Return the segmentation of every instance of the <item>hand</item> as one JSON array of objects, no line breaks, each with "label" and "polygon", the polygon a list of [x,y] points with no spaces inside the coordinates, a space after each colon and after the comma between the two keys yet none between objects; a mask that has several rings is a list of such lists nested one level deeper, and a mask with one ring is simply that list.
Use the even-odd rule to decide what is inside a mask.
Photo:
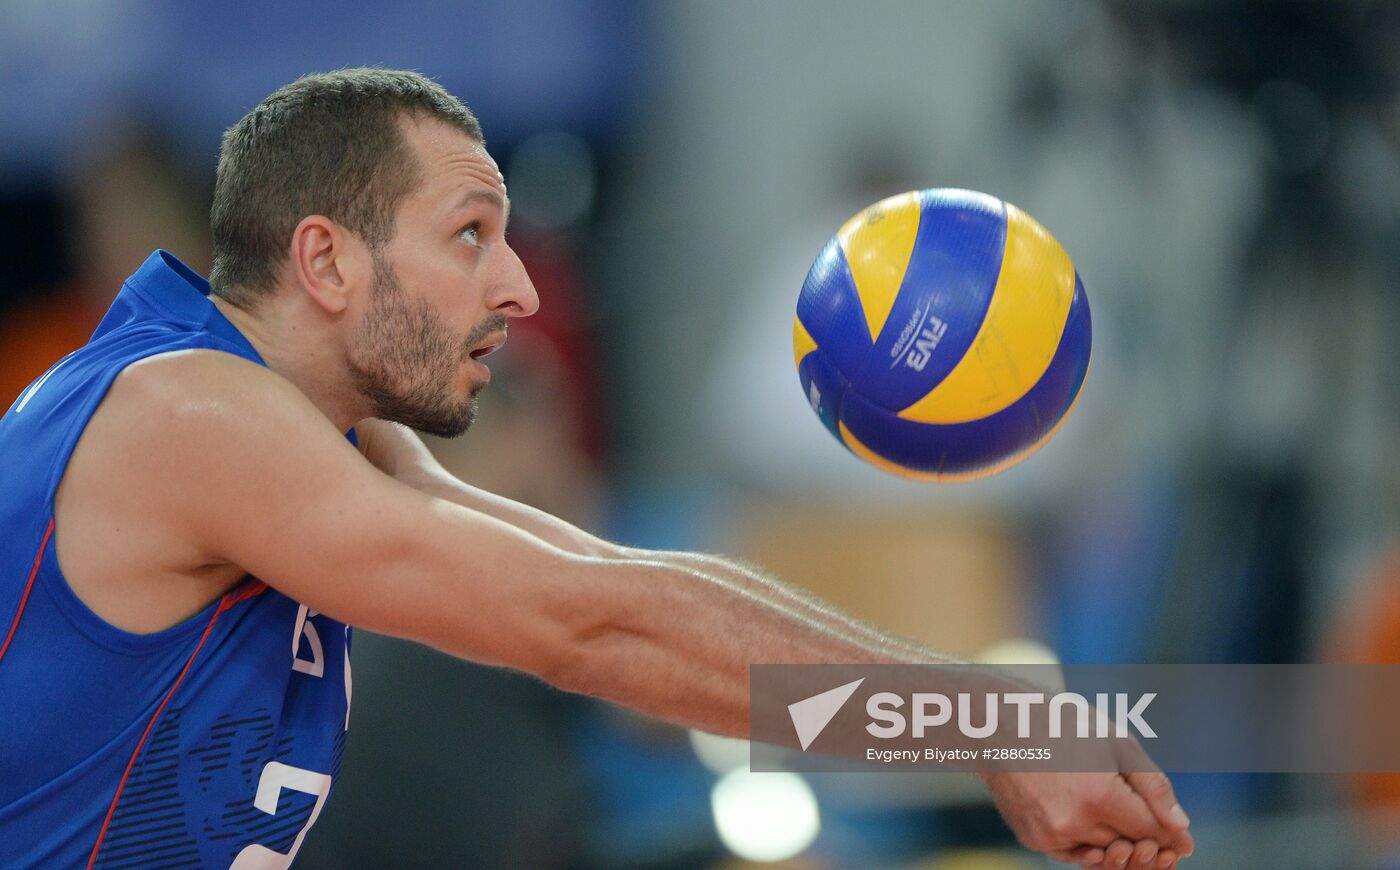
[{"label": "hand", "polygon": [[1178,854],[1172,849],[1160,849],[1156,840],[1144,840],[1136,843],[1120,838],[1105,848],[1086,846],[1067,851],[1050,853],[1049,857],[1066,864],[1089,868],[1104,868],[1108,870],[1151,868],[1158,870],[1175,870],[1179,860]]},{"label": "hand", "polygon": [[1070,773],[1006,772],[985,773],[983,777],[1002,815],[1024,846],[1062,861],[1088,867],[1155,866],[1150,864],[1123,864],[1125,855],[1132,861],[1157,861],[1156,867],[1173,867],[1178,859],[1194,852],[1194,843],[1187,830],[1189,823],[1177,804],[1169,782],[1159,771],[1126,773]]}]

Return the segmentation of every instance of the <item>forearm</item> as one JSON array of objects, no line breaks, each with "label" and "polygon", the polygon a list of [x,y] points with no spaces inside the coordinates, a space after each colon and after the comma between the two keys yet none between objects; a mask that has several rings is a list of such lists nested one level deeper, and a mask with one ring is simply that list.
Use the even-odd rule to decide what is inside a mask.
[{"label": "forearm", "polygon": [[[697,681],[737,686],[746,717],[748,664],[766,662],[847,662],[951,663],[953,658],[882,632],[797,589],[740,562],[698,553],[651,551],[614,545],[551,515],[466,484],[437,466],[415,435],[399,427],[367,429],[367,434],[380,437],[380,450],[369,449],[380,468],[421,491],[493,517],[566,552],[628,579],[619,585],[638,584],[625,618],[606,636],[609,642],[590,646],[611,651],[625,645],[636,662],[608,673],[637,673],[638,680],[671,686],[693,675]],[[588,684],[580,689],[602,695],[601,665],[575,669]],[[664,707],[628,700],[625,687],[606,692],[612,698],[674,720]],[[597,596],[605,600],[618,597],[618,584],[603,582]],[[715,672],[706,677],[699,673],[707,662],[715,663]],[[727,667],[721,653],[738,655]],[[756,633],[750,641],[743,638],[746,630]]]},{"label": "forearm", "polygon": [[894,659],[907,662],[947,662],[955,659],[882,632],[844,613],[811,594],[783,583],[758,569],[737,561],[701,553],[674,551],[656,551],[615,545],[535,508],[503,498],[463,483],[445,472],[421,475],[418,486],[428,493],[489,514],[568,552],[583,556],[617,558],[670,565],[703,575],[785,608],[836,635],[878,650]]},{"label": "forearm", "polygon": [[784,583],[756,568],[737,561],[701,553],[674,551],[658,551],[622,547],[603,540],[544,512],[476,489],[446,475],[433,483],[435,495],[484,510],[568,552],[583,556],[619,558],[639,562],[660,563],[700,575],[791,612],[793,616],[825,629],[831,635],[904,663],[936,663],[957,661],[951,657],[885,633],[843,612],[813,595]]},{"label": "forearm", "polygon": [[558,680],[562,688],[606,699],[670,722],[728,736],[747,736],[750,663],[845,663],[889,660],[806,616],[717,577],[664,561],[628,557],[586,560],[594,579],[579,583],[582,599],[608,616],[599,631],[578,643]]},{"label": "forearm", "polygon": [[[681,725],[732,736],[748,736],[750,664],[954,664],[954,660],[933,651],[895,639],[807,599],[774,581],[764,580],[738,566],[710,557],[661,553],[662,559],[631,558],[588,560],[598,579],[579,586],[609,617],[600,630],[577,646],[559,684],[564,688],[604,698]],[[961,668],[948,668],[946,685],[949,692],[987,690],[1003,680]],[[1022,688],[1009,679],[1000,688]]]},{"label": "forearm", "polygon": [[[628,562],[672,570],[686,582],[702,584],[725,595],[749,599],[754,606],[766,606],[776,614],[819,633],[828,643],[842,643],[857,657],[842,660],[848,662],[877,660],[904,663],[954,663],[958,659],[888,634],[845,613],[809,593],[782,582],[756,568],[734,560],[701,553],[674,551],[657,551],[619,546],[597,537],[547,513],[473,487],[443,472],[421,478],[418,486],[431,494],[485,512],[574,555]],[[674,581],[671,576],[657,579],[659,585]],[[753,662],[781,661],[777,659],[752,658]]]},{"label": "forearm", "polygon": [[425,474],[414,487],[423,492],[499,519],[560,549],[576,555],[591,557],[609,557],[619,555],[620,548],[550,514],[533,507],[466,484],[444,471],[433,474]]},{"label": "forearm", "polygon": [[566,552],[584,556],[615,556],[619,549],[584,531],[543,511],[465,483],[442,468],[418,436],[407,427],[379,420],[365,420],[359,424],[361,448],[367,459],[384,473],[425,494],[451,502],[501,520]]},{"label": "forearm", "polygon": [[622,551],[627,558],[657,561],[686,568],[732,585],[778,606],[786,608],[835,634],[903,663],[957,663],[957,658],[884,632],[855,618],[806,591],[785,583],[758,568],[733,559],[701,553],[673,551],[650,551],[630,548]]}]

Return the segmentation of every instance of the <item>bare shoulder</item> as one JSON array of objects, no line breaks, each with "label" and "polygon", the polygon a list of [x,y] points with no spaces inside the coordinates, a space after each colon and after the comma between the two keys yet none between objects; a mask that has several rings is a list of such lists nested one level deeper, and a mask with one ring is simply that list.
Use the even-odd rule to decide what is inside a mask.
[{"label": "bare shoulder", "polygon": [[264,367],[227,353],[209,350],[190,350],[158,355],[129,365],[115,380],[81,436],[61,488],[86,478],[101,483],[108,496],[93,492],[94,499],[117,498],[129,490],[145,498],[144,516],[168,506],[177,518],[189,516],[190,501],[204,502],[219,494],[218,486],[233,475],[274,463],[277,457],[308,441],[319,446],[347,444],[325,416],[289,381]]},{"label": "bare shoulder", "polygon": [[173,520],[199,522],[211,500],[247,493],[250,485],[262,482],[267,493],[275,492],[277,484],[332,471],[347,464],[370,467],[330,422],[295,385],[269,369],[225,352],[198,350],[162,354],[133,364],[119,375],[82,436],[68,474],[89,474],[111,487],[127,482],[145,498],[144,515],[169,510]]},{"label": "bare shoulder", "polygon": [[289,413],[316,411],[303,394],[284,378],[263,366],[228,353],[212,350],[183,350],[150,357],[128,366],[115,380],[100,410],[147,419],[152,424],[205,425],[242,417],[251,411],[267,412],[282,408]]},{"label": "bare shoulder", "polygon": [[60,565],[73,591],[96,613],[119,628],[141,633],[165,628],[198,611],[240,580],[245,572],[215,551],[207,531],[218,509],[228,508],[228,480],[235,475],[256,475],[258,466],[285,443],[289,427],[334,444],[338,433],[294,386],[268,369],[224,352],[197,350],[162,354],[130,365],[116,379],[81,435],[55,496],[55,536]]}]

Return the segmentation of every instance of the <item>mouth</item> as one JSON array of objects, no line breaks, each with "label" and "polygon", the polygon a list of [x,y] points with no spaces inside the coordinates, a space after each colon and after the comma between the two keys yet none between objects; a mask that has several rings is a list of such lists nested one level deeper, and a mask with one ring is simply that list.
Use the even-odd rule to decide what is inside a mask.
[{"label": "mouth", "polygon": [[473,360],[477,360],[489,355],[503,346],[507,338],[506,332],[502,332],[489,336],[481,343],[475,346],[468,352],[468,356]]}]

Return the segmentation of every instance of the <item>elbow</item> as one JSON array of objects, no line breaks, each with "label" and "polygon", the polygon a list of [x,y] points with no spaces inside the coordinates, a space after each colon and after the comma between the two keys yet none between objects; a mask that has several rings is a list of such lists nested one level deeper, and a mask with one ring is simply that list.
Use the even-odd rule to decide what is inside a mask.
[{"label": "elbow", "polygon": [[611,577],[618,569],[600,563],[612,561],[583,557],[577,561],[592,564],[594,570],[581,572],[584,577],[599,576],[598,567],[604,567],[609,581],[571,583],[558,603],[553,618],[546,620],[552,626],[539,645],[539,656],[530,669],[551,685],[566,691],[598,697],[611,697],[612,682],[618,679],[628,659],[636,655],[640,646],[649,642],[645,630],[633,620],[634,608],[627,605],[627,595],[620,593],[621,585]]},{"label": "elbow", "polygon": [[617,702],[624,692],[629,672],[641,655],[641,648],[652,641],[646,634],[618,625],[600,625],[594,630],[574,635],[566,647],[553,658],[548,673],[540,675],[552,685],[565,691]]},{"label": "elbow", "polygon": [[554,687],[572,693],[592,695],[598,691],[598,675],[601,670],[592,639],[588,633],[562,631],[547,646],[539,649],[533,660],[524,664],[525,669]]}]

